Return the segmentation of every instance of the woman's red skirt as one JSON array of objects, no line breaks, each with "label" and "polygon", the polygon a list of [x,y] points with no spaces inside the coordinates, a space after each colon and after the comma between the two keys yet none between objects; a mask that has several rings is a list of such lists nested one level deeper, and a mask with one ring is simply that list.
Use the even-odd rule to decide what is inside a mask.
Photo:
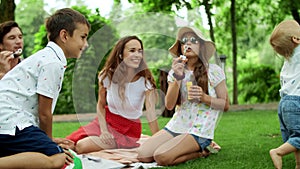
[{"label": "woman's red skirt", "polygon": [[[117,144],[117,148],[132,148],[140,146],[137,142],[140,138],[141,132],[141,124],[140,119],[133,120],[131,119],[127,119],[121,116],[114,114],[110,112],[107,106],[105,107],[106,113],[106,121],[109,132],[113,135]],[[99,136],[101,133],[98,117],[95,118],[95,119],[88,124],[84,126],[82,126],[77,130],[72,133],[68,136],[66,138],[71,140],[75,142],[75,144],[80,140],[86,137],[91,136]]]}]

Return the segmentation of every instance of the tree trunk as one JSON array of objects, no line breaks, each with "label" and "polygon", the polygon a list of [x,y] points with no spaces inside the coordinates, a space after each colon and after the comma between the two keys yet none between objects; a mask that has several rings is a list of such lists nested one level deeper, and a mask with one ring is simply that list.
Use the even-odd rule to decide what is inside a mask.
[{"label": "tree trunk", "polygon": [[[210,29],[209,28],[210,33],[210,37],[213,42],[215,42],[214,31],[214,29],[212,21],[212,16],[210,11],[211,7],[211,4],[209,4],[209,0],[204,0],[203,2],[204,8],[205,6],[205,11],[207,16],[208,22]],[[219,56],[217,52],[217,48],[216,46],[216,51],[214,55],[214,56],[216,63],[220,65],[221,64],[220,61]]]},{"label": "tree trunk", "polygon": [[[164,95],[165,94],[166,94],[168,88],[168,84],[167,80],[168,72],[170,70],[164,70],[160,69],[159,71],[160,73],[159,78],[160,88]],[[165,108],[162,114],[163,117],[172,117],[175,111],[175,108],[171,110],[169,110]],[[163,108],[165,104],[164,102],[164,98],[162,101],[164,103],[161,103],[163,106]]]},{"label": "tree trunk", "polygon": [[15,10],[15,6],[16,8],[14,0],[1,0],[0,7],[0,23],[5,22],[3,21],[14,20],[15,18],[14,12]]},{"label": "tree trunk", "polygon": [[292,4],[291,6],[292,10],[291,8],[291,13],[295,21],[296,20],[300,25],[300,13],[299,15],[298,9],[296,9]]},{"label": "tree trunk", "polygon": [[204,0],[203,2],[204,8],[205,6],[205,11],[207,16],[208,22],[210,29],[209,28],[210,33],[210,37],[213,42],[215,42],[214,31],[212,23],[211,14],[210,10],[211,8],[211,4],[209,4],[209,0]]},{"label": "tree trunk", "polygon": [[232,46],[233,64],[233,104],[238,104],[238,96],[237,79],[237,46],[236,29],[235,6],[235,0],[231,0],[231,11],[230,9],[231,15],[231,22],[232,40]]}]

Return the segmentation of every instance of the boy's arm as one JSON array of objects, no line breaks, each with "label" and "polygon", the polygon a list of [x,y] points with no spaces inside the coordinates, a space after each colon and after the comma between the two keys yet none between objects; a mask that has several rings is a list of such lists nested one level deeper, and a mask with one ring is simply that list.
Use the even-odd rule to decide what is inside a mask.
[{"label": "boy's arm", "polygon": [[39,94],[38,97],[38,112],[40,124],[40,129],[43,130],[52,140],[52,111],[51,113],[52,105],[52,98],[47,97]]}]

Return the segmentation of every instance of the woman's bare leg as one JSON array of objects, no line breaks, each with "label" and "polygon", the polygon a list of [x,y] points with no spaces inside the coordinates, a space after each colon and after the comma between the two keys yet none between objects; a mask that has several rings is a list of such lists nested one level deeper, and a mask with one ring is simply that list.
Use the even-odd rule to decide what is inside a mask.
[{"label": "woman's bare leg", "polygon": [[161,145],[169,140],[173,138],[173,137],[171,134],[164,130],[161,130],[155,134],[151,137],[146,140],[138,149],[138,155],[137,157],[139,161],[144,162],[152,162],[154,161],[153,154],[154,156],[154,151]]},{"label": "woman's bare leg", "polygon": [[154,158],[158,165],[166,166],[179,164],[192,159],[198,158],[203,156],[201,152],[199,152],[200,148],[194,137],[188,134],[183,134],[185,135],[180,135],[174,138],[169,140],[159,147],[158,148],[154,153]]},{"label": "woman's bare leg", "polygon": [[33,152],[23,152],[25,153],[21,153],[13,155],[0,158],[0,169],[27,169],[60,169],[64,166],[66,159],[66,154],[62,153],[50,156],[47,156],[41,153]]},{"label": "woman's bare leg", "polygon": [[99,151],[105,149],[109,149],[116,148],[117,146],[115,142],[113,145],[111,145],[105,144],[101,142],[98,136],[90,136],[85,138],[84,138],[78,141],[75,147],[75,151],[79,154],[89,153],[92,152]]}]

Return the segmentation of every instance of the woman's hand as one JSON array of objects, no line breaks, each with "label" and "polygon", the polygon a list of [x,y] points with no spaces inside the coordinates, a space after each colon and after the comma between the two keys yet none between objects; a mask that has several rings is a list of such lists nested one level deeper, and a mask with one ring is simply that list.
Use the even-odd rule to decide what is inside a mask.
[{"label": "woman's hand", "polygon": [[205,100],[206,95],[207,96],[203,91],[201,87],[196,85],[193,85],[189,88],[188,93],[188,98],[191,100],[196,100],[200,102],[204,102],[202,101]]},{"label": "woman's hand", "polygon": [[115,143],[114,137],[111,133],[107,132],[102,132],[100,136],[99,135],[100,140],[103,144],[110,145],[114,145]]},{"label": "woman's hand", "polygon": [[172,68],[174,72],[177,76],[183,76],[185,64],[180,57],[176,57],[178,58],[174,58],[173,57]]},{"label": "woman's hand", "polygon": [[71,140],[64,138],[55,138],[52,140],[64,149],[70,149],[74,150],[75,148],[75,143]]}]

